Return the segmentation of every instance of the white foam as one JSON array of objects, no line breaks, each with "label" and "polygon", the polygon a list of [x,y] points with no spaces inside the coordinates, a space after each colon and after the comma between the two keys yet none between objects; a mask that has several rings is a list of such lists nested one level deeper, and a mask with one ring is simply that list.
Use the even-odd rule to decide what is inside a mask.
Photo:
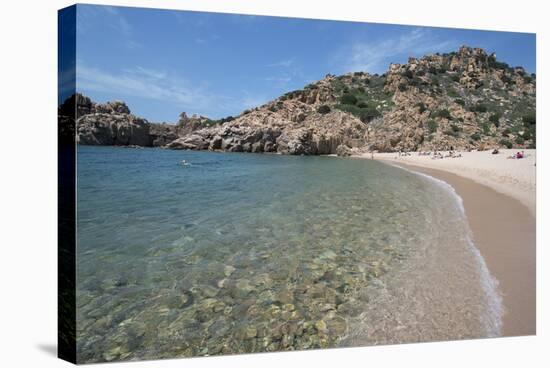
[{"label": "white foam", "polygon": [[425,178],[431,181],[440,187],[446,190],[454,197],[462,215],[467,231],[466,237],[472,252],[477,260],[481,279],[482,287],[487,297],[487,305],[488,309],[486,318],[484,320],[485,327],[488,337],[496,337],[501,336],[502,320],[504,309],[501,295],[499,291],[498,280],[492,276],[481,253],[474,243],[472,233],[467,220],[463,200],[452,186],[446,182],[426,174],[409,169],[398,165],[390,164],[390,165]]}]

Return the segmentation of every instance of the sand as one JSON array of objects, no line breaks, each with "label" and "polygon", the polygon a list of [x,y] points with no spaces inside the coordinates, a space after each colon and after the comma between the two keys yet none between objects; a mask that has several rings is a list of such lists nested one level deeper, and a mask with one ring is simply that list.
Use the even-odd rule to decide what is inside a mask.
[{"label": "sand", "polygon": [[[495,156],[488,151],[461,152],[462,157],[456,158],[433,159],[429,156],[420,156],[414,152],[409,156],[400,156],[396,153],[375,153],[373,158],[391,161],[397,163],[403,163],[450,172],[472,180],[476,182],[490,187],[495,190],[518,200],[528,207],[534,217],[536,210],[536,149],[524,150],[527,157],[523,159],[509,159],[507,158],[518,151],[505,149]],[[370,154],[366,154],[362,157],[370,158]]]},{"label": "sand", "polygon": [[[410,156],[400,157],[396,154],[375,154],[375,159],[381,159],[427,174],[445,181],[454,187],[463,200],[466,213],[475,243],[485,260],[490,272],[498,281],[503,298],[504,310],[502,336],[536,335],[536,233],[535,210],[536,197],[535,190],[535,150],[526,150],[527,158],[518,160],[505,158],[516,151],[502,149],[500,155],[493,155],[488,151],[462,153],[463,157],[433,160],[427,156],[419,156],[414,152]],[[370,154],[363,157],[370,158]]]}]

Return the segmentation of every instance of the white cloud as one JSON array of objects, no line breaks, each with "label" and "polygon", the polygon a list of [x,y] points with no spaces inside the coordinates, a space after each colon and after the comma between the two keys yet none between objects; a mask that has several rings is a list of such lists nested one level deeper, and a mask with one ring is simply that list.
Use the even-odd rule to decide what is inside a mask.
[{"label": "white cloud", "polygon": [[195,37],[195,42],[201,44],[203,44],[211,41],[215,41],[221,38],[220,37],[220,36],[216,34],[211,34],[204,36],[200,36],[196,38]]},{"label": "white cloud", "polygon": [[196,109],[204,108],[211,101],[212,97],[207,95],[199,88],[195,88],[189,85],[187,81],[180,77],[175,75],[169,75],[166,71],[150,69],[139,66],[131,69],[126,69],[119,73],[113,73],[98,69],[79,62],[77,66],[77,90],[82,91],[94,91],[112,94],[116,96],[123,96],[127,95],[170,102],[179,104],[183,107],[192,107]]},{"label": "white cloud", "polygon": [[130,73],[139,74],[152,79],[161,80],[166,78],[168,74],[164,71],[141,67],[142,66],[136,66],[134,70],[130,69],[125,70]]},{"label": "white cloud", "polygon": [[457,43],[452,40],[437,40],[430,31],[422,28],[416,28],[411,31],[394,38],[390,38],[371,42],[367,41],[353,44],[344,57],[344,68],[348,71],[365,71],[373,73],[382,73],[387,70],[390,63],[395,61],[396,57],[421,56],[427,53],[432,53],[446,51]]},{"label": "white cloud", "polygon": [[287,83],[291,81],[293,79],[290,77],[287,76],[283,77],[266,77],[265,80],[269,82]]},{"label": "white cloud", "polygon": [[166,71],[139,66],[123,69],[120,73],[111,72],[87,65],[81,60],[77,60],[77,91],[84,93],[93,92],[107,93],[117,99],[123,99],[127,96],[131,96],[160,101],[172,106],[176,106],[182,111],[213,117],[220,117],[235,113],[236,110],[254,107],[264,103],[268,99],[243,91],[242,96],[233,97],[210,93],[204,86],[194,86],[187,80],[178,75]]},{"label": "white cloud", "polygon": [[293,59],[286,59],[288,60],[283,60],[269,64],[267,65],[270,67],[280,67],[287,68],[293,65],[294,61]]}]

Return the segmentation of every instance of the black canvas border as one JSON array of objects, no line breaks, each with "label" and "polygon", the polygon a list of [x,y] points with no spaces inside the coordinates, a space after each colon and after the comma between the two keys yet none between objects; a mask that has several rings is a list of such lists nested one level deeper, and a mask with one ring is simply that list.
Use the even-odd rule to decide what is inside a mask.
[{"label": "black canvas border", "polygon": [[75,137],[76,125],[76,24],[76,4],[58,11],[58,167],[58,357],[76,364],[76,252],[76,142]]}]

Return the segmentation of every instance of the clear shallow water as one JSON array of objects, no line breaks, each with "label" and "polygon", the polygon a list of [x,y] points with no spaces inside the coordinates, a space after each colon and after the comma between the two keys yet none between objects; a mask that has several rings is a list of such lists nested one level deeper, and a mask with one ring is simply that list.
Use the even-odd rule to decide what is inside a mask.
[{"label": "clear shallow water", "polygon": [[[500,306],[495,286],[472,242],[458,198],[443,184],[425,177],[373,161],[322,157],[304,157],[82,146],[78,153],[77,348],[80,362],[144,359],[439,340],[494,336],[499,334]],[[180,165],[184,158],[190,165]]]}]

